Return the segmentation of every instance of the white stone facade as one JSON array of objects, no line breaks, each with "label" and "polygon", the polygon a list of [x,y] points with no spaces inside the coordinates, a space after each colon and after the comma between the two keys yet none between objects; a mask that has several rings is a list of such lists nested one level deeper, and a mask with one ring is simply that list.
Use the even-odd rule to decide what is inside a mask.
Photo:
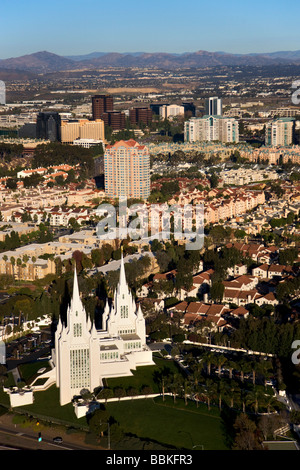
[{"label": "white stone facade", "polygon": [[87,316],[80,298],[76,270],[74,274],[73,296],[67,312],[67,320],[66,325],[59,321],[55,337],[55,351],[52,357],[56,367],[56,384],[60,391],[60,404],[63,405],[72,401],[73,397],[80,394],[83,389],[87,389],[92,392],[97,387],[101,386],[103,378],[129,376],[137,366],[153,365],[152,353],[146,344],[145,320],[141,308],[137,307],[126,282],[124,263],[122,256],[119,283],[115,292],[113,305],[106,304],[102,320],[102,330],[96,330],[95,326]]}]

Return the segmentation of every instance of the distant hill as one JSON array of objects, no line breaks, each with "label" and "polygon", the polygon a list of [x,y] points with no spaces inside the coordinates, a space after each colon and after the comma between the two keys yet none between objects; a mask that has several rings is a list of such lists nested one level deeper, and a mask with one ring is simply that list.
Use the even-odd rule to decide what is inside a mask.
[{"label": "distant hill", "polygon": [[21,70],[35,72],[39,73],[43,73],[51,71],[58,71],[67,69],[74,66],[74,62],[68,59],[58,55],[45,51],[43,51],[15,58],[0,60],[0,70],[2,69]]},{"label": "distant hill", "polygon": [[64,57],[50,52],[44,51],[34,53],[15,58],[4,59],[0,60],[0,70],[21,70],[36,73],[45,73],[78,69],[88,70],[106,67],[152,67],[173,69],[179,67],[195,67],[197,68],[219,66],[251,66],[284,65],[292,64],[295,65],[300,65],[300,51],[287,51],[268,53],[263,54],[259,53],[245,54],[231,54],[224,52],[211,52],[200,50],[196,52],[188,52],[180,54],[164,53],[147,53],[143,52],[125,53],[118,53],[114,52],[108,53],[98,52],[82,55]]}]

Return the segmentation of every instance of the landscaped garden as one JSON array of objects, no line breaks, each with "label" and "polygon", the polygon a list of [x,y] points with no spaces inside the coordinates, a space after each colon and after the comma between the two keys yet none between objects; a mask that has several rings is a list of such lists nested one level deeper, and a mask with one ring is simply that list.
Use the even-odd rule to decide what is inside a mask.
[{"label": "landscaped garden", "polygon": [[[183,449],[208,450],[224,450],[228,449],[225,442],[224,429],[223,421],[220,415],[218,408],[214,408],[209,411],[205,405],[201,404],[197,407],[195,403],[190,402],[186,405],[183,399],[173,401],[173,397],[166,397],[164,402],[162,398],[124,401],[106,404],[106,408],[118,423],[125,433],[130,433],[139,436],[140,438],[153,440],[163,444],[172,446]],[[112,448],[115,443],[111,442]]]}]

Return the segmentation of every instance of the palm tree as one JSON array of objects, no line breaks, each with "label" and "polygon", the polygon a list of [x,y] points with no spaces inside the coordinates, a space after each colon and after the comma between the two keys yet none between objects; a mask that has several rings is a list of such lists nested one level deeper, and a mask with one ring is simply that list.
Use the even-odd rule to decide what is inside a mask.
[{"label": "palm tree", "polygon": [[235,361],[230,360],[227,362],[227,366],[229,370],[229,378],[232,379],[233,374],[233,370],[236,369],[237,365]]},{"label": "palm tree", "polygon": [[21,270],[22,262],[21,258],[17,258],[18,274],[19,279],[21,279]]},{"label": "palm tree", "polygon": [[242,405],[242,410],[244,414],[246,411],[246,407],[248,391],[245,389],[241,389],[240,392],[240,398]]},{"label": "palm tree", "polygon": [[216,358],[215,364],[218,366],[218,373],[220,378],[221,370],[222,366],[224,365],[227,360],[227,359],[224,355],[220,354],[220,355],[218,354]]},{"label": "palm tree", "polygon": [[10,258],[11,265],[12,265],[13,277],[15,280],[15,274],[14,269],[15,263],[15,259],[12,255]]},{"label": "palm tree", "polygon": [[240,396],[240,388],[236,382],[234,381],[233,381],[229,384],[227,393],[230,400],[230,408],[233,408],[235,400],[237,402]]},{"label": "palm tree", "polygon": [[255,386],[252,391],[249,392],[247,396],[246,403],[250,405],[250,407],[253,407],[256,415],[258,412],[259,406],[262,401],[264,398],[264,394],[259,386]]},{"label": "palm tree", "polygon": [[184,382],[184,396],[185,404],[187,407],[188,401],[188,396],[190,395],[193,388],[193,384],[192,380],[188,379],[185,379]]},{"label": "palm tree", "polygon": [[217,387],[218,396],[219,408],[221,411],[222,407],[222,401],[224,397],[225,397],[228,390],[228,388],[227,383],[223,380],[219,380]]},{"label": "palm tree", "polygon": [[196,386],[201,379],[202,375],[202,365],[197,362],[192,368],[192,377],[194,381],[194,382]]},{"label": "palm tree", "polygon": [[203,394],[207,400],[208,410],[210,410],[211,400],[216,397],[217,392],[217,388],[216,384],[213,380],[209,379],[208,378],[205,382],[205,390],[203,393]]},{"label": "palm tree", "polygon": [[176,401],[176,397],[182,389],[182,376],[179,374],[175,373],[173,376],[173,377],[169,384],[169,388],[171,391],[173,395],[174,404]]},{"label": "palm tree", "polygon": [[6,273],[7,275],[7,262],[8,258],[6,254],[5,256],[4,254],[3,259],[5,263],[5,267]]},{"label": "palm tree", "polygon": [[250,372],[251,370],[251,365],[247,359],[245,360],[243,360],[238,363],[238,368],[241,374],[241,381],[244,382],[244,374]]},{"label": "palm tree", "polygon": [[268,395],[264,395],[264,405],[266,406],[268,414],[272,413],[271,412],[272,409],[273,411],[278,403],[277,399],[271,394],[266,394]]},{"label": "palm tree", "polygon": [[207,369],[207,373],[210,377],[211,373],[211,366],[215,359],[215,355],[213,353],[209,352],[206,352],[203,357],[203,361],[205,362]]},{"label": "palm tree", "polygon": [[264,385],[266,388],[266,383],[267,379],[270,375],[270,371],[273,369],[272,362],[268,360],[263,360],[259,362],[259,371],[264,377]]}]

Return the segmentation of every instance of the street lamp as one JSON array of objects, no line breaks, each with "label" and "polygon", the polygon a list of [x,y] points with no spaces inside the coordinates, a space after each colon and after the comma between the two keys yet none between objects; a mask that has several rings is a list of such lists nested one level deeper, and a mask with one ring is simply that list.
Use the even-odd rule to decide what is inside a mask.
[{"label": "street lamp", "polygon": [[110,426],[109,422],[107,422],[108,426],[108,450],[110,450]]},{"label": "street lamp", "polygon": [[179,429],[178,433],[184,433],[188,435],[192,443],[192,449],[197,448],[195,447],[199,447],[203,448],[200,450],[204,450],[204,446],[201,444],[194,445],[192,435],[189,433],[191,432],[180,430]]}]

